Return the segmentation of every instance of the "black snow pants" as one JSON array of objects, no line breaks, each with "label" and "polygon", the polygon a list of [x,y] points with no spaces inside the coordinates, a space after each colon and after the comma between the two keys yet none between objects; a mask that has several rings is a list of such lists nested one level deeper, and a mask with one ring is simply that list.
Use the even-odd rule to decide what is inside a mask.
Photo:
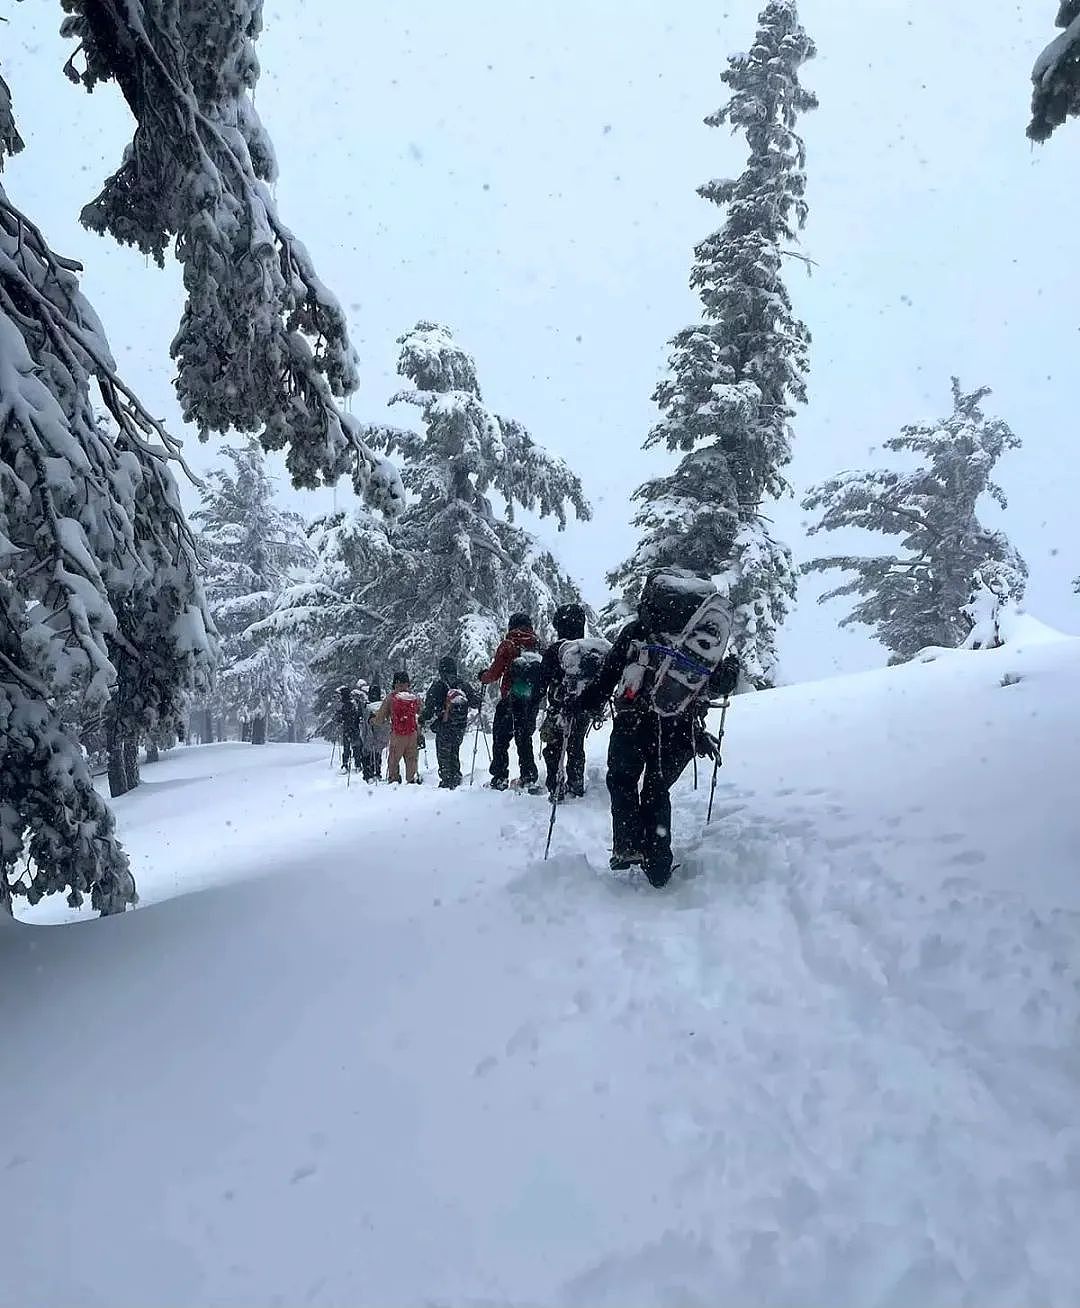
[{"label": "black snow pants", "polygon": [[453,789],[460,785],[462,780],[462,773],[460,761],[460,752],[466,732],[466,726],[439,722],[434,727],[435,746],[440,782],[440,787]]},{"label": "black snow pants", "polygon": [[492,727],[492,756],[490,774],[493,781],[506,782],[509,775],[509,747],[512,740],[516,745],[520,777],[523,785],[534,785],[539,776],[533,748],[533,735],[536,725],[537,709],[530,701],[509,695],[500,700],[495,710]]},{"label": "black snow pants", "polygon": [[640,854],[650,883],[659,886],[669,881],[672,866],[670,789],[691,760],[694,750],[694,728],[691,714],[665,719],[648,710],[626,710],[615,715],[609,747],[607,781],[611,802],[614,855]]},{"label": "black snow pants", "polygon": [[541,737],[547,736],[542,752],[546,768],[546,784],[549,792],[555,791],[557,784],[559,767],[565,740],[566,756],[566,788],[571,795],[584,795],[585,759],[585,742],[590,723],[589,714],[575,714],[570,717],[568,732],[564,727],[564,719],[551,715]]}]

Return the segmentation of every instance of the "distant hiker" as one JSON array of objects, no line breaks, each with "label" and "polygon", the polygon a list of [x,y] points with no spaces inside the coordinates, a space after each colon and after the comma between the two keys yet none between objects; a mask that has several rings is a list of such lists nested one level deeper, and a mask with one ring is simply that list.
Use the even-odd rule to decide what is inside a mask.
[{"label": "distant hiker", "polygon": [[731,626],[731,606],[710,581],[673,566],[651,573],[643,588],[637,617],[622,629],[606,660],[601,674],[577,700],[580,712],[597,713],[613,695],[614,720],[609,747],[607,782],[611,803],[613,837],[612,870],[641,865],[650,883],[658,888],[669,881],[672,869],[670,789],[696,752],[709,757],[716,750],[702,723],[709,696],[726,696],[735,689],[739,665],[724,653]]},{"label": "distant hiker", "polygon": [[517,751],[521,787],[533,787],[538,781],[538,772],[534,754],[532,737],[535,730],[539,699],[539,677],[541,658],[538,652],[538,640],[529,615],[518,612],[511,615],[506,636],[499,645],[491,666],[479,673],[479,681],[485,685],[500,681],[500,699],[495,711],[492,728],[491,788],[499,790],[507,789],[509,774],[509,745],[513,740]]},{"label": "distant hiker", "polygon": [[339,700],[335,714],[335,724],[340,738],[342,754],[341,772],[349,773],[354,765],[360,765],[362,758],[361,744],[363,736],[358,706],[349,687],[342,684],[338,689]]},{"label": "distant hiker", "polygon": [[369,713],[369,720],[371,724],[371,742],[373,773],[373,778],[378,779],[383,773],[383,757],[388,748],[391,734],[391,725],[389,721],[378,721],[378,711],[383,701],[382,685],[377,681],[373,681],[368,689]]},{"label": "distant hiker", "polygon": [[480,708],[480,698],[474,689],[463,682],[459,675],[455,659],[448,655],[439,660],[437,677],[428,690],[421,718],[422,725],[433,727],[440,780],[439,788],[455,789],[462,783],[460,752],[466,732],[470,708]]},{"label": "distant hiker", "polygon": [[361,768],[365,781],[376,781],[379,775],[379,760],[375,750],[375,731],[372,721],[374,711],[371,703],[369,682],[360,678],[353,692],[353,699],[356,704],[360,727],[359,739]]},{"label": "distant hiker", "polygon": [[375,725],[389,722],[391,730],[387,771],[387,779],[393,783],[401,783],[401,763],[404,759],[406,783],[418,785],[419,717],[423,702],[410,690],[410,679],[406,673],[400,672],[394,675],[391,694],[383,701],[374,718]]},{"label": "distant hiker", "polygon": [[539,695],[547,698],[545,717],[540,730],[548,794],[554,799],[561,799],[565,793],[578,797],[585,794],[585,740],[595,714],[579,711],[575,706],[590,683],[600,675],[611,646],[605,639],[586,637],[586,612],[580,604],[570,603],[557,609],[553,618],[557,639],[544,653],[539,676]]}]

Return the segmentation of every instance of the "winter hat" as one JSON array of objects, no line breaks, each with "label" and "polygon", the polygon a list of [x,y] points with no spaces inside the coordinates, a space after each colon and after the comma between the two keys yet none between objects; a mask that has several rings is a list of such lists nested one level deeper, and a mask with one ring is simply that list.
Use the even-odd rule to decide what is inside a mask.
[{"label": "winter hat", "polygon": [[561,639],[575,640],[584,638],[586,629],[586,614],[582,605],[575,603],[571,603],[559,607],[554,613],[554,625],[557,636]]},{"label": "winter hat", "polygon": [[510,615],[508,629],[512,630],[517,629],[532,629],[532,619],[526,612],[515,612]]},{"label": "winter hat", "polygon": [[455,658],[450,655],[445,655],[438,661],[438,670],[439,674],[445,677],[451,677],[457,675],[457,664]]}]

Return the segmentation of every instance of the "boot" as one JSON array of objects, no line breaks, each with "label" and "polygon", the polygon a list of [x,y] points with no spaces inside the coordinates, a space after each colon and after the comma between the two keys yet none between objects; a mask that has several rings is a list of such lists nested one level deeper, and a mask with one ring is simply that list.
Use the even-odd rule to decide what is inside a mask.
[{"label": "boot", "polygon": [[642,864],[644,855],[637,851],[613,851],[608,865],[612,871],[623,871]]}]

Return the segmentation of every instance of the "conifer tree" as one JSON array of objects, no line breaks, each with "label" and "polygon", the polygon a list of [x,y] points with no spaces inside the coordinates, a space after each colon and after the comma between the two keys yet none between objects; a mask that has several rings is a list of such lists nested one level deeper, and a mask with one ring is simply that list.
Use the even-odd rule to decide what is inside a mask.
[{"label": "conifer tree", "polygon": [[[115,835],[112,815],[95,790],[71,718],[105,713],[118,678],[113,656],[130,659],[145,699],[133,712],[140,726],[172,712],[172,705],[197,688],[213,657],[211,626],[204,610],[191,535],[182,515],[169,463],[180,461],[179,447],[120,380],[100,322],[78,287],[78,265],[52,252],[43,234],[0,187],[0,616],[0,911],[17,895],[34,902],[47,894],[66,891],[73,907],[87,895],[102,914],[121,911],[135,899],[134,879]],[[0,160],[22,148],[7,85],[0,78]],[[98,423],[95,402],[109,415],[108,425]]]},{"label": "conifer tree", "polygon": [[351,473],[357,490],[377,507],[394,513],[402,502],[397,471],[363,442],[358,424],[335,403],[357,387],[357,367],[340,304],[318,277],[306,248],[282,223],[269,187],[278,172],[272,144],[255,110],[252,96],[260,71],[254,45],[262,24],[262,0],[64,0],[64,33],[80,42],[65,71],[90,91],[103,81],[116,80],[137,125],[121,165],[81,214],[87,227],[135,246],[161,263],[171,240],[183,268],[187,302],[172,350],[177,363],[177,388],[184,416],[205,436],[211,431],[259,432],[264,449],[287,449],[287,463],[295,485],[311,487]]},{"label": "conifer tree", "polygon": [[[552,555],[513,521],[515,507],[554,517],[562,528],[570,505],[581,520],[591,516],[580,482],[563,461],[542,450],[520,422],[495,415],[483,402],[472,357],[457,344],[445,327],[423,320],[402,337],[398,371],[414,384],[391,401],[419,409],[424,427],[421,433],[386,427],[369,429],[369,442],[403,458],[403,483],[414,498],[393,528],[393,553],[371,594],[371,608],[383,618],[371,641],[372,658],[380,668],[406,666],[415,677],[433,676],[440,654],[454,653],[463,668],[474,669],[488,661],[512,611],[524,608],[542,630],[560,604],[581,599],[577,588]],[[505,514],[492,503],[492,492],[504,502]]]},{"label": "conifer tree", "polygon": [[805,565],[805,571],[841,570],[855,575],[821,597],[821,601],[853,594],[863,597],[840,625],[862,624],[871,627],[895,663],[907,660],[926,647],[957,648],[966,641],[974,623],[972,602],[982,590],[990,590],[1001,604],[1022,598],[1027,574],[1026,564],[1003,532],[985,527],[978,519],[978,505],[985,494],[1005,508],[1007,498],[991,476],[1001,454],[1021,444],[1005,421],[984,416],[981,403],[990,392],[988,387],[966,394],[952,378],[953,413],[940,424],[908,426],[884,444],[886,449],[918,455],[922,464],[913,472],[882,470],[843,473],[808,492],[802,507],[823,513],[810,533],[856,527],[901,539],[902,553],[865,556],[839,555],[818,558]]},{"label": "conifer tree", "polygon": [[770,685],[776,676],[776,635],[796,590],[789,550],[773,539],[762,510],[767,501],[789,491],[782,469],[790,462],[792,403],[804,401],[809,332],[794,313],[781,265],[807,216],[804,144],[795,129],[800,115],[816,107],[816,98],[798,81],[801,67],[816,49],[799,22],[795,0],[770,0],[759,15],[756,38],[749,52],[732,56],[720,78],[732,91],[728,102],[705,121],[711,126],[727,125],[745,134],[750,149],[746,169],[737,180],[713,180],[699,188],[699,195],[727,210],[723,226],[697,246],[690,280],[703,302],[702,321],[685,328],[671,341],[670,374],[653,393],[662,416],[646,438],[646,447],[662,446],[683,456],[673,472],[645,483],[635,494],[640,541],[635,553],[608,577],[623,597],[607,610],[613,621],[635,604],[644,577],[654,566],[675,565],[713,576],[731,597],[736,616],[731,645],[753,685]]},{"label": "conifer tree", "polygon": [[1080,115],[1080,0],[1061,0],[1055,24],[1063,30],[1038,57],[1032,72],[1033,91],[1031,120],[1027,134],[1033,141],[1044,142],[1068,117]]},{"label": "conifer tree", "polygon": [[326,729],[337,709],[337,689],[342,685],[352,686],[361,676],[373,681],[393,671],[379,666],[373,634],[381,628],[385,617],[372,609],[383,581],[399,567],[398,552],[391,544],[385,523],[360,507],[349,512],[339,511],[315,521],[308,530],[308,543],[314,558],[307,576],[284,589],[272,613],[257,627],[290,638],[309,651],[316,721]]},{"label": "conifer tree", "polygon": [[287,725],[294,723],[306,683],[306,654],[289,634],[267,629],[262,623],[275,610],[295,571],[311,562],[301,518],[275,505],[272,480],[266,470],[261,445],[252,438],[244,448],[223,450],[233,467],[214,470],[208,478],[202,506],[192,517],[201,525],[200,548],[205,561],[207,598],[221,639],[220,692],[242,721],[250,724],[252,743],[264,744],[271,719]]}]

